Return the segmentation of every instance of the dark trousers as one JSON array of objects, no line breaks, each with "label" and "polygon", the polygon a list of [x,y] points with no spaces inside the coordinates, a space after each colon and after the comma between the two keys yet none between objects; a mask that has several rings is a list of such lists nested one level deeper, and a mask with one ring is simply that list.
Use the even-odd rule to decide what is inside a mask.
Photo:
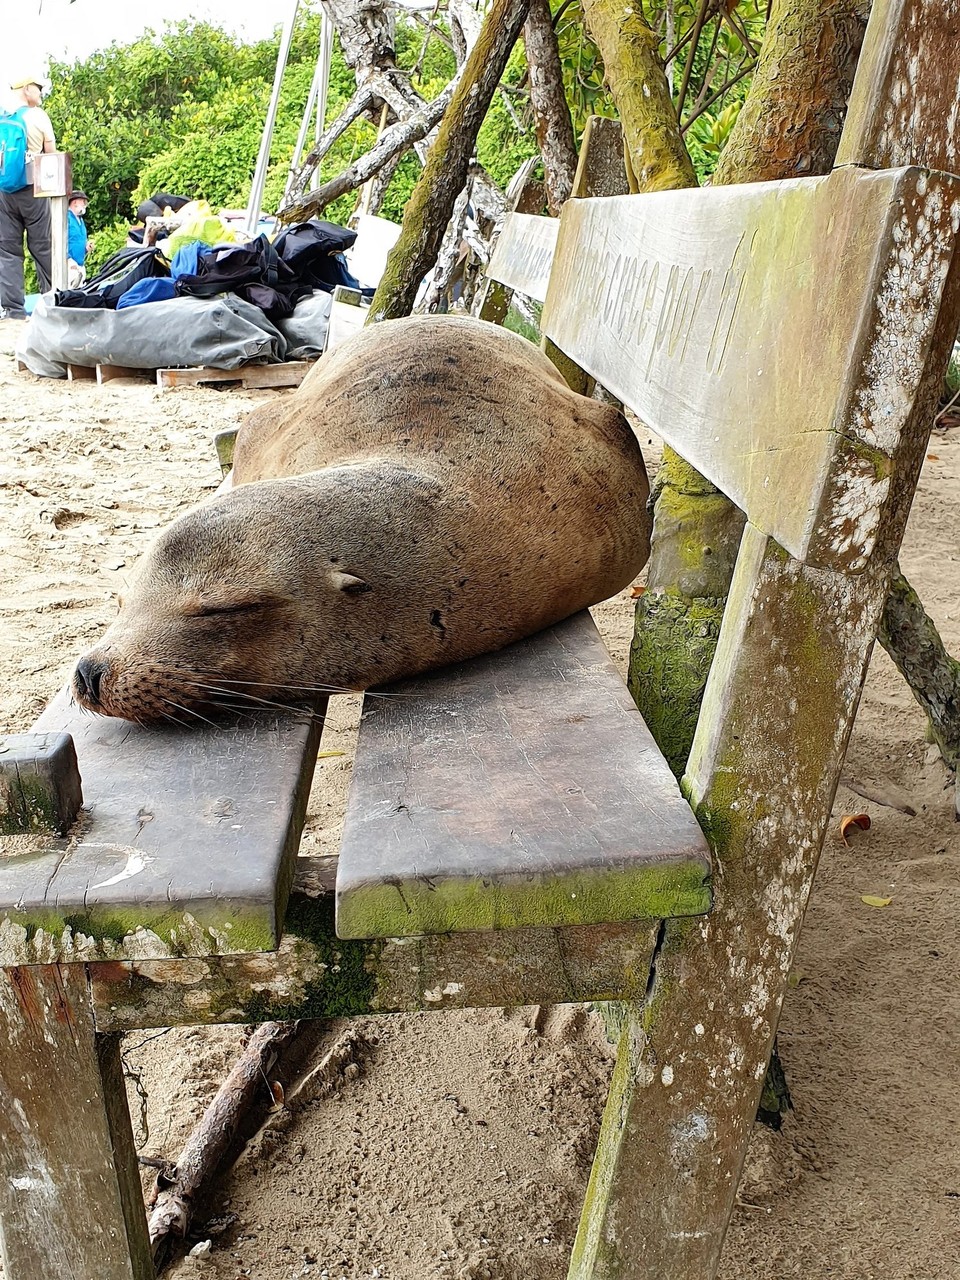
[{"label": "dark trousers", "polygon": [[24,234],[31,255],[36,266],[41,292],[45,292],[51,288],[51,229],[49,201],[44,198],[34,198],[33,187],[28,185],[15,192],[0,192],[0,306],[6,310],[22,310],[24,305]]}]

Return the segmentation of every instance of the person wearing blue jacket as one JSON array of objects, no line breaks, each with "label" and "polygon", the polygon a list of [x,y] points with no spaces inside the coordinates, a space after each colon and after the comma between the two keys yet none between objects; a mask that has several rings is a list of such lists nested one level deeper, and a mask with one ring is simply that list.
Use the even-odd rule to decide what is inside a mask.
[{"label": "person wearing blue jacket", "polygon": [[68,203],[68,243],[67,247],[68,265],[68,287],[75,288],[85,280],[85,262],[88,250],[93,245],[89,238],[84,217],[89,199],[83,191],[73,190]]}]

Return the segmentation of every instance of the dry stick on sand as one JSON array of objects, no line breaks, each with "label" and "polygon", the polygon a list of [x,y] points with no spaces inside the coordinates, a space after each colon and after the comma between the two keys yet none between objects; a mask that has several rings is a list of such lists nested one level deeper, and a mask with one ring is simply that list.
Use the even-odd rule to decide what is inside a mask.
[{"label": "dry stick on sand", "polygon": [[[157,1189],[149,1224],[149,1234],[158,1271],[171,1260],[175,1246],[185,1238],[190,1226],[193,1208],[201,1192],[213,1180],[237,1144],[245,1124],[249,1138],[245,1147],[250,1150],[267,1132],[286,1129],[293,1113],[308,1102],[331,1094],[340,1081],[360,1071],[359,1061],[369,1046],[368,1041],[351,1026],[341,1033],[317,1063],[304,1071],[300,1065],[304,1054],[314,1051],[310,1032],[316,1032],[320,1023],[265,1023],[256,1031],[189,1138],[175,1165],[162,1161],[141,1161],[158,1167]],[[281,1057],[285,1068],[299,1077],[281,1100],[268,1073]],[[265,1113],[257,1124],[256,1107]],[[256,1129],[250,1134],[251,1112]]]},{"label": "dry stick on sand", "polygon": [[148,1226],[155,1264],[159,1271],[169,1260],[175,1245],[185,1237],[190,1224],[193,1204],[200,1190],[217,1172],[235,1138],[240,1121],[250,1110],[259,1094],[267,1105],[272,1105],[267,1073],[274,1065],[280,1051],[297,1035],[298,1023],[267,1022],[258,1028],[187,1141],[176,1162],[172,1182],[159,1175]]}]

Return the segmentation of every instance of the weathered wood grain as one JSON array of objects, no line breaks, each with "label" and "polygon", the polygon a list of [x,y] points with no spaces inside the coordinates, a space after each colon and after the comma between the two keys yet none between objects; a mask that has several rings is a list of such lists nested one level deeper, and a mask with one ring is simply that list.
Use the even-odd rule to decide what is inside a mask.
[{"label": "weathered wood grain", "polygon": [[246,388],[283,387],[298,387],[313,366],[314,361],[301,360],[269,364],[243,365],[233,369],[224,369],[209,367],[177,368],[158,368],[156,372],[157,384],[163,391],[186,387],[222,384],[233,384]]},{"label": "weathered wood grain", "polygon": [[507,216],[485,273],[488,278],[543,303],[546,296],[560,225],[558,219],[513,213]]},{"label": "weathered wood grain", "polygon": [[12,1280],[151,1280],[154,1273],[116,1038],[96,1042],[86,975],[81,965],[0,971],[0,1172],[0,1212],[4,1273]]},{"label": "weathered wood grain", "polygon": [[130,956],[259,951],[275,946],[291,879],[319,738],[321,715],[258,714],[218,725],[142,727],[120,720],[82,714],[62,692],[38,719],[35,730],[70,732],[75,744],[87,804],[67,840],[39,840],[24,850],[21,843],[0,860],[0,965]]},{"label": "weathered wood grain", "polygon": [[603,922],[693,914],[709,909],[709,860],[703,836],[586,611],[522,642],[432,675],[391,686],[366,700],[340,852],[337,883],[337,930],[343,938],[396,937],[447,932]]},{"label": "weathered wood grain", "polygon": [[[911,391],[901,384],[936,315],[960,208],[960,181],[913,168],[880,173],[843,169],[821,178],[567,202],[543,319],[543,332],[659,433],[796,557],[859,572],[866,564],[890,490],[892,456]],[[902,254],[920,273],[907,283]],[[896,346],[901,337],[911,346],[905,358]]]},{"label": "weathered wood grain", "polygon": [[317,897],[295,892],[288,907],[287,930],[276,952],[253,955],[93,963],[88,969],[98,1031],[118,1031],[159,1026],[282,1021],[404,1011],[643,998],[660,922],[647,920],[618,924],[466,933],[377,941],[340,940],[334,932],[334,896],[329,890]]},{"label": "weathered wood grain", "polygon": [[625,164],[623,130],[619,121],[608,117],[590,116],[587,120],[581,142],[581,149],[571,195],[576,198],[608,196],[629,194],[630,190]]},{"label": "weathered wood grain", "polygon": [[960,171],[960,0],[874,0],[836,162],[879,169],[913,164],[954,173]]}]

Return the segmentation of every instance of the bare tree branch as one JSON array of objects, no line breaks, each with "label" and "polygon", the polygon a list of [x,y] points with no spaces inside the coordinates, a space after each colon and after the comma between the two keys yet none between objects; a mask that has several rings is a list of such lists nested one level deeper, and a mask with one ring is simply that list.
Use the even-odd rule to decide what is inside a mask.
[{"label": "bare tree branch", "polygon": [[362,185],[399,152],[407,150],[430,131],[442,116],[454,93],[457,82],[453,82],[435,101],[427,104],[419,114],[399,121],[386,130],[377,144],[338,175],[284,208],[280,215],[283,222],[297,222],[314,216],[340,196]]},{"label": "bare tree branch", "polygon": [[304,160],[287,194],[285,204],[280,216],[284,217],[287,208],[298,201],[306,189],[312,175],[326,154],[337,140],[350,126],[373,103],[373,94],[368,84],[361,85],[339,115],[324,132]]}]

